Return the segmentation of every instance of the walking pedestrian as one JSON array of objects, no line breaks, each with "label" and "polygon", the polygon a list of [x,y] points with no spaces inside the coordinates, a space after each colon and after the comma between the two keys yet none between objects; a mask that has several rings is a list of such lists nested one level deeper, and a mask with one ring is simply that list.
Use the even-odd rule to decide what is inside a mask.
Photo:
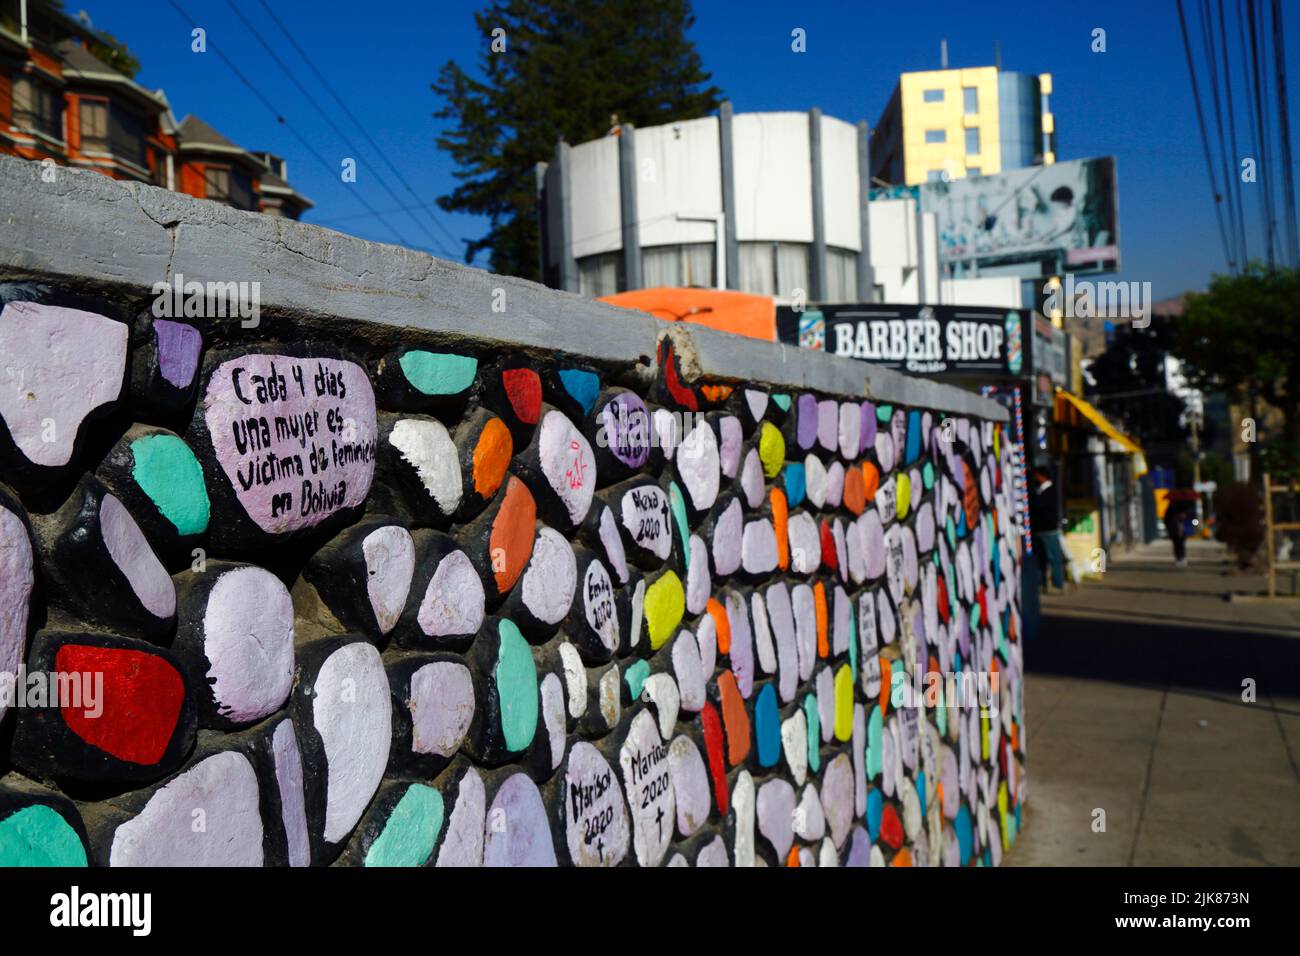
[{"label": "walking pedestrian", "polygon": [[1064,590],[1064,578],[1060,526],[1061,518],[1057,492],[1048,467],[1040,465],[1033,469],[1034,486],[1030,498],[1029,510],[1032,538],[1044,591],[1050,591],[1047,584],[1049,569],[1051,586],[1059,590]]},{"label": "walking pedestrian", "polygon": [[1176,567],[1187,567],[1186,550],[1186,530],[1187,502],[1181,497],[1173,497],[1179,493],[1173,492],[1165,512],[1164,519],[1165,529],[1172,543]]}]

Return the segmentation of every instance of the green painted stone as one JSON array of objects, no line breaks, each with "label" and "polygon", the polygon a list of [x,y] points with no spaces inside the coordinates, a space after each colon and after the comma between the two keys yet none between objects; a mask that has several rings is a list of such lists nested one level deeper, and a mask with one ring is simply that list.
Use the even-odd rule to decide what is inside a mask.
[{"label": "green painted stone", "polygon": [[893,414],[893,409],[891,405],[879,405],[876,410],[878,422],[885,423],[891,421]]},{"label": "green painted stone", "polygon": [[135,439],[131,444],[134,480],[182,536],[199,534],[206,530],[210,517],[210,504],[199,462],[187,444],[176,436],[165,434],[152,434]]},{"label": "green painted stone", "polygon": [[473,357],[411,349],[402,355],[399,364],[408,382],[416,389],[426,395],[453,395],[462,392],[472,384],[477,372],[478,360]]},{"label": "green painted stone", "polygon": [[948,539],[950,550],[955,552],[956,546],[956,527],[950,515],[945,520],[945,531]]},{"label": "green painted stone", "polygon": [[501,620],[499,626],[500,645],[494,676],[500,705],[500,719],[507,747],[512,752],[522,751],[530,745],[535,733],[538,715],[539,689],[536,670],[531,651],[516,625],[511,620]]},{"label": "green painted stone", "polygon": [[684,565],[689,569],[690,559],[689,528],[685,503],[681,490],[675,481],[670,481],[669,486],[670,505],[678,531],[683,554]]},{"label": "green painted stone", "polygon": [[649,662],[643,659],[635,662],[626,669],[624,677],[628,685],[631,696],[634,701],[639,699],[645,682],[650,674]]},{"label": "green painted stone", "polygon": [[851,670],[852,680],[856,683],[858,679],[858,638],[856,624],[856,617],[855,602],[850,601],[848,630],[849,638],[849,659]]},{"label": "green painted stone", "polygon": [[978,603],[973,603],[970,610],[969,623],[971,632],[973,633],[979,628],[980,611],[980,607]]},{"label": "green painted stone", "polygon": [[84,867],[88,865],[83,844],[76,832],[57,811],[43,804],[34,804],[23,808],[0,822],[0,867]]},{"label": "green painted stone", "polygon": [[945,701],[944,706],[937,707],[935,711],[938,729],[941,737],[946,736],[948,731],[948,710],[952,703]]},{"label": "green painted stone", "polygon": [[934,483],[934,477],[935,477],[933,465],[930,461],[926,461],[923,466],[922,471],[923,487],[927,490],[931,489]]},{"label": "green painted stone", "polygon": [[810,694],[804,699],[804,707],[808,739],[808,765],[811,772],[816,773],[820,771],[820,755],[821,737],[820,718],[816,700],[814,695]]},{"label": "green painted stone", "polygon": [[788,412],[791,406],[791,395],[784,393],[773,393],[770,400],[782,410]]},{"label": "green painted stone", "polygon": [[[872,779],[881,774],[883,762],[883,745],[882,741],[883,727],[883,718],[879,706],[874,706],[868,720],[865,759],[866,773],[868,780]],[[940,708],[942,714],[945,708]]]},{"label": "green painted stone", "polygon": [[363,863],[368,867],[415,867],[423,865],[432,853],[444,821],[444,806],[441,792],[417,782],[408,788],[390,814],[381,833],[368,850]]}]

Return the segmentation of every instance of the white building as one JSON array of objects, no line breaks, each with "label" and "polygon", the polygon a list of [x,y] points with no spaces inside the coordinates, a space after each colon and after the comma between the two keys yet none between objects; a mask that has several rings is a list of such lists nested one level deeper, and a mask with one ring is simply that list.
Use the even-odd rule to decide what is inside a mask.
[{"label": "white building", "polygon": [[615,135],[574,146],[560,143],[553,163],[538,165],[543,277],[547,284],[593,297],[656,286],[703,286],[771,295],[780,302],[880,302],[1022,307],[1020,283],[1014,278],[945,279],[940,276],[936,216],[919,214],[913,198],[867,202],[868,127],[821,115],[821,111],[735,114],[725,102],[718,115],[639,130],[624,124]]}]

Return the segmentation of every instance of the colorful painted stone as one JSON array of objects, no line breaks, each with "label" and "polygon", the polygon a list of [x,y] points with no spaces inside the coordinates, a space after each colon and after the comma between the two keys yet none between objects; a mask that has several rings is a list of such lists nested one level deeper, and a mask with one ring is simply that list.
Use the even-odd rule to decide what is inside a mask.
[{"label": "colorful painted stone", "polygon": [[651,650],[658,650],[675,632],[685,610],[685,594],[680,579],[672,570],[665,572],[647,587],[644,604],[644,610]]},{"label": "colorful painted stone", "polygon": [[472,385],[478,369],[478,361],[474,357],[449,353],[412,349],[404,352],[398,360],[398,364],[406,380],[412,388],[424,395],[431,396],[448,396],[464,392]]},{"label": "colorful painted stone", "polygon": [[663,859],[672,836],[675,817],[675,795],[669,768],[669,746],[663,740],[652,716],[643,710],[633,718],[619,755],[623,785],[632,817],[633,846],[638,865],[655,867]]},{"label": "colorful painted stone", "polygon": [[515,773],[502,784],[486,813],[485,832],[483,847],[483,865],[487,867],[555,867],[557,862],[547,813],[538,788],[526,774]]},{"label": "colorful painted stone", "polygon": [[12,693],[25,648],[35,574],[33,550],[25,516],[17,503],[0,489],[0,721],[15,697]]},{"label": "colorful painted stone", "polygon": [[84,867],[88,865],[88,838],[80,816],[74,804],[54,792],[15,782],[13,786],[0,787],[0,867]]},{"label": "colorful painted stone", "polygon": [[626,856],[629,840],[629,826],[624,801],[612,768],[602,754],[590,742],[578,741],[571,750],[568,758],[560,800],[569,859],[576,866],[618,866]]},{"label": "colorful painted stone", "polygon": [[569,615],[579,586],[577,560],[572,546],[564,536],[554,529],[544,526],[538,529],[530,558],[519,585],[511,594],[506,603],[507,612],[520,623],[521,629],[547,635]]},{"label": "colorful painted stone", "polygon": [[207,529],[210,515],[210,505],[200,464],[184,440],[168,433],[157,432],[136,437],[129,445],[133,463],[132,475],[136,483],[161,514],[172,526],[179,537],[186,537],[201,534]]},{"label": "colorful painted stone", "polygon": [[435,789],[415,782],[401,790],[401,795],[388,813],[380,831],[365,853],[364,862],[365,867],[413,867],[425,865],[432,855],[444,822],[444,807],[441,794]]}]

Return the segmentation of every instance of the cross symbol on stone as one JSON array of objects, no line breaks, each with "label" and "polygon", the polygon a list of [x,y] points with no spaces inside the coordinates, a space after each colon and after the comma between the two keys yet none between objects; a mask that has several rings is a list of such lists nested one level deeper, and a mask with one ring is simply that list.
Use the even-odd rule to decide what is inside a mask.
[{"label": "cross symbol on stone", "polygon": [[603,837],[597,840],[598,857],[603,863]]},{"label": "cross symbol on stone", "polygon": [[662,837],[662,822],[664,815],[662,806],[657,808],[656,815],[656,821],[658,828],[659,835]]}]

